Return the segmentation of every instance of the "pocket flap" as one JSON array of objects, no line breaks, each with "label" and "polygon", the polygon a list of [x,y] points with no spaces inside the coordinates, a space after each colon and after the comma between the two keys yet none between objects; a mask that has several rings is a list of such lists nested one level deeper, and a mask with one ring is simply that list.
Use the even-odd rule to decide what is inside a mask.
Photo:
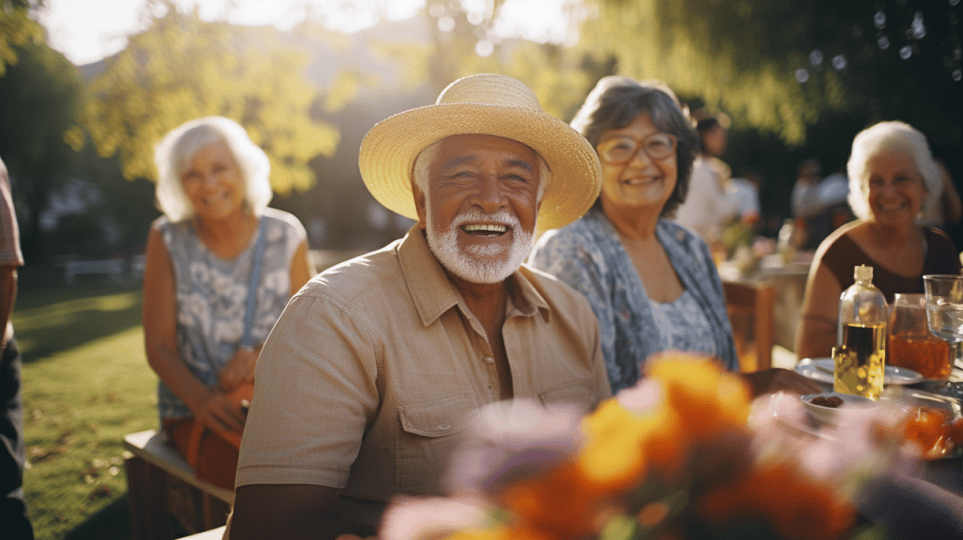
[{"label": "pocket flap", "polygon": [[461,431],[468,423],[470,414],[474,408],[474,402],[469,394],[460,394],[402,406],[399,407],[399,417],[404,431],[413,434],[428,437],[440,437]]},{"label": "pocket flap", "polygon": [[543,405],[547,406],[551,404],[564,404],[576,406],[586,410],[594,403],[595,399],[593,393],[588,387],[585,381],[575,381],[561,384],[539,393],[539,397]]}]

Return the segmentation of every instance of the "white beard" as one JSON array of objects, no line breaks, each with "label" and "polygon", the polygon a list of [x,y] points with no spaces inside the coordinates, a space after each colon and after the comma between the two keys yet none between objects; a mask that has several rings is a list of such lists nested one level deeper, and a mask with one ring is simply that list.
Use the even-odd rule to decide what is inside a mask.
[{"label": "white beard", "polygon": [[[492,284],[503,281],[520,267],[530,252],[534,241],[534,236],[532,232],[522,230],[518,218],[504,211],[493,214],[486,214],[473,210],[455,217],[447,230],[441,230],[430,218],[426,231],[427,242],[431,250],[445,268],[457,276],[471,283]],[[474,246],[463,252],[458,246],[457,237],[459,227],[467,222],[490,221],[511,227],[514,239],[506,260],[497,259],[506,249],[498,245]],[[432,217],[430,199],[426,204],[427,215]]]}]

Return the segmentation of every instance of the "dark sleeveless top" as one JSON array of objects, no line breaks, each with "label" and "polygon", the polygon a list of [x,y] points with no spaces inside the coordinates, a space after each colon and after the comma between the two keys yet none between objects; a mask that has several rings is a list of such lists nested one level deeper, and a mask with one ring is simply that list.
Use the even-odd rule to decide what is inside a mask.
[{"label": "dark sleeveless top", "polygon": [[849,236],[845,234],[836,239],[823,255],[821,260],[836,278],[843,291],[854,282],[853,274],[855,266],[863,264],[873,267],[873,283],[884,295],[888,303],[892,303],[895,293],[924,293],[922,275],[929,274],[959,274],[961,267],[959,253],[950,239],[944,232],[929,226],[923,226],[926,243],[925,259],[922,274],[910,277],[900,276],[888,270],[878,261],[869,257]]}]

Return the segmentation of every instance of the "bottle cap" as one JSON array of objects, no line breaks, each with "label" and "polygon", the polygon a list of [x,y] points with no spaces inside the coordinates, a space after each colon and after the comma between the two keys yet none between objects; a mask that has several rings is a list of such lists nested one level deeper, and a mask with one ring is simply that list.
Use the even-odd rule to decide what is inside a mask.
[{"label": "bottle cap", "polygon": [[873,267],[864,265],[854,266],[854,278],[856,282],[863,281],[872,281],[873,275]]}]

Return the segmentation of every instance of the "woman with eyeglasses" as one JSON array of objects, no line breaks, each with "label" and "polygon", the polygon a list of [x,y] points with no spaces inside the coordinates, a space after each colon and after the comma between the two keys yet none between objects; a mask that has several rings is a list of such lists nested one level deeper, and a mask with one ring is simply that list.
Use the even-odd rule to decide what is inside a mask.
[{"label": "woman with eyeglasses", "polygon": [[[530,265],[554,275],[586,295],[599,322],[604,355],[613,392],[630,387],[644,375],[644,362],[661,351],[676,350],[717,358],[732,372],[739,368],[720,278],[706,243],[691,230],[667,219],[685,198],[699,139],[671,90],[660,83],[640,83],[624,77],[611,76],[600,79],[571,123],[597,149],[602,169],[602,190],[593,207],[579,220],[561,229],[545,232],[530,255]],[[746,375],[755,394],[782,388],[800,393],[819,391],[807,379],[789,370],[773,369]]]}]

